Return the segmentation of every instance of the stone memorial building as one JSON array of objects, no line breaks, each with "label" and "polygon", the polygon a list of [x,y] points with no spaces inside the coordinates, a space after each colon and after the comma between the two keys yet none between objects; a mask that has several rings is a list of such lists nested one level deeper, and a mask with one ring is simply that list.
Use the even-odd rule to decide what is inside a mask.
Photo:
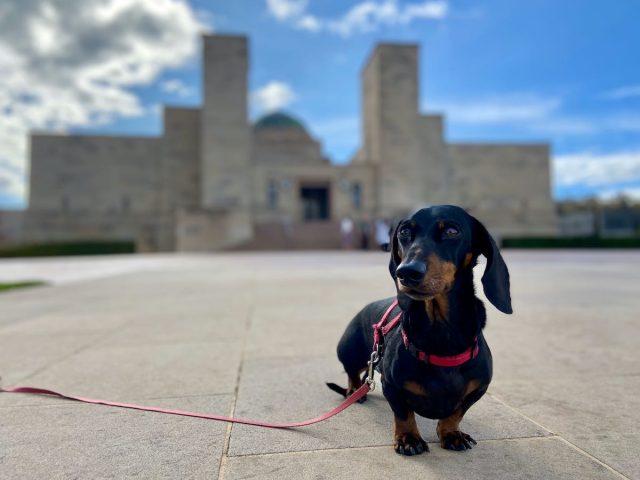
[{"label": "stone memorial building", "polygon": [[31,242],[90,240],[132,240],[140,251],[192,251],[237,248],[326,248],[339,246],[339,220],[349,216],[358,226],[380,217],[397,217],[425,204],[458,203],[483,221],[496,236],[555,235],[557,222],[550,193],[549,145],[541,144],[449,143],[444,140],[443,116],[419,112],[418,62],[419,46],[404,44],[378,44],[361,72],[362,144],[348,165],[333,165],[323,154],[322,147],[299,120],[282,112],[270,114],[251,124],[247,114],[249,47],[247,38],[240,36],[204,35],[202,108],[164,108],[164,128],[160,137],[132,137],[31,134],[30,202],[22,220],[22,241]]}]

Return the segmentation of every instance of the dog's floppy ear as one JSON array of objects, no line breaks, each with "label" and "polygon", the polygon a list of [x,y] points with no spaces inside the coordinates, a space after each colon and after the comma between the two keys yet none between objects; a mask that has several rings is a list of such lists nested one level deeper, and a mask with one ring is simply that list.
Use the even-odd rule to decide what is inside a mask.
[{"label": "dog's floppy ear", "polygon": [[508,269],[500,253],[495,241],[484,226],[476,219],[472,217],[474,225],[474,249],[486,257],[487,261],[484,274],[481,279],[485,295],[494,306],[503,313],[511,314],[513,312],[511,303],[510,290],[510,282]]},{"label": "dog's floppy ear", "polygon": [[398,267],[401,262],[401,259],[398,253],[399,249],[397,237],[398,227],[402,221],[399,221],[395,228],[390,228],[390,239],[387,250],[390,252],[389,271],[393,279],[396,280],[396,271]]}]

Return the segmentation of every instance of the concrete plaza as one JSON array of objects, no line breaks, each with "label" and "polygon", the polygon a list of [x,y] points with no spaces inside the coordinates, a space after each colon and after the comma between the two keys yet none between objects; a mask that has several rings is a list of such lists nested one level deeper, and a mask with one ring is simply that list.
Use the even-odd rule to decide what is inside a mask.
[{"label": "concrete plaza", "polygon": [[[487,395],[469,411],[461,427],[479,442],[471,452],[447,452],[436,444],[435,421],[420,419],[419,426],[432,452],[411,458],[396,455],[391,447],[392,415],[378,388],[364,405],[357,405],[327,422],[297,430],[279,431],[22,395],[0,394],[0,478],[196,478],[337,479],[346,478],[499,479],[640,479],[640,319],[640,252],[559,252],[508,251],[504,254],[512,275],[513,316],[504,315],[488,305],[489,322],[485,332],[494,357],[494,380]],[[394,293],[386,268],[387,256],[381,253],[301,252],[287,253],[196,255],[161,255],[0,261],[0,282],[19,279],[48,279],[53,285],[0,294],[0,372],[4,386],[28,385],[54,389],[71,394],[269,421],[305,420],[338,405],[340,398],[324,386],[325,380],[344,384],[346,379],[333,352],[346,323],[365,303]]]}]

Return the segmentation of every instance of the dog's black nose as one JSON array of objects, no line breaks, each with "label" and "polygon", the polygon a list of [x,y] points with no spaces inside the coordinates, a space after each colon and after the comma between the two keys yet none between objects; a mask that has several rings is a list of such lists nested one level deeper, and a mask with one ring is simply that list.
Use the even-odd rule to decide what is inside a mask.
[{"label": "dog's black nose", "polygon": [[423,262],[415,260],[402,264],[397,268],[396,273],[402,284],[409,287],[416,287],[420,285],[423,280],[426,273],[426,264]]}]

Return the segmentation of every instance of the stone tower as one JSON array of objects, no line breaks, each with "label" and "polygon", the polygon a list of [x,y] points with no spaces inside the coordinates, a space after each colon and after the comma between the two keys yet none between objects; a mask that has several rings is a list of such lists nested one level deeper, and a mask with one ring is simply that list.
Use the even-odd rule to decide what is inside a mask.
[{"label": "stone tower", "polygon": [[380,44],[376,48],[362,72],[363,150],[364,161],[377,166],[377,214],[385,216],[393,216],[410,210],[426,203],[445,203],[448,180],[446,172],[445,152],[442,134],[442,119],[438,116],[423,116],[419,113],[418,46],[409,44]]},{"label": "stone tower", "polygon": [[248,41],[246,37],[239,36],[205,35],[203,44],[203,102],[201,118],[201,201],[203,207],[216,210],[246,210],[250,204],[249,186],[250,136],[247,114]]}]

